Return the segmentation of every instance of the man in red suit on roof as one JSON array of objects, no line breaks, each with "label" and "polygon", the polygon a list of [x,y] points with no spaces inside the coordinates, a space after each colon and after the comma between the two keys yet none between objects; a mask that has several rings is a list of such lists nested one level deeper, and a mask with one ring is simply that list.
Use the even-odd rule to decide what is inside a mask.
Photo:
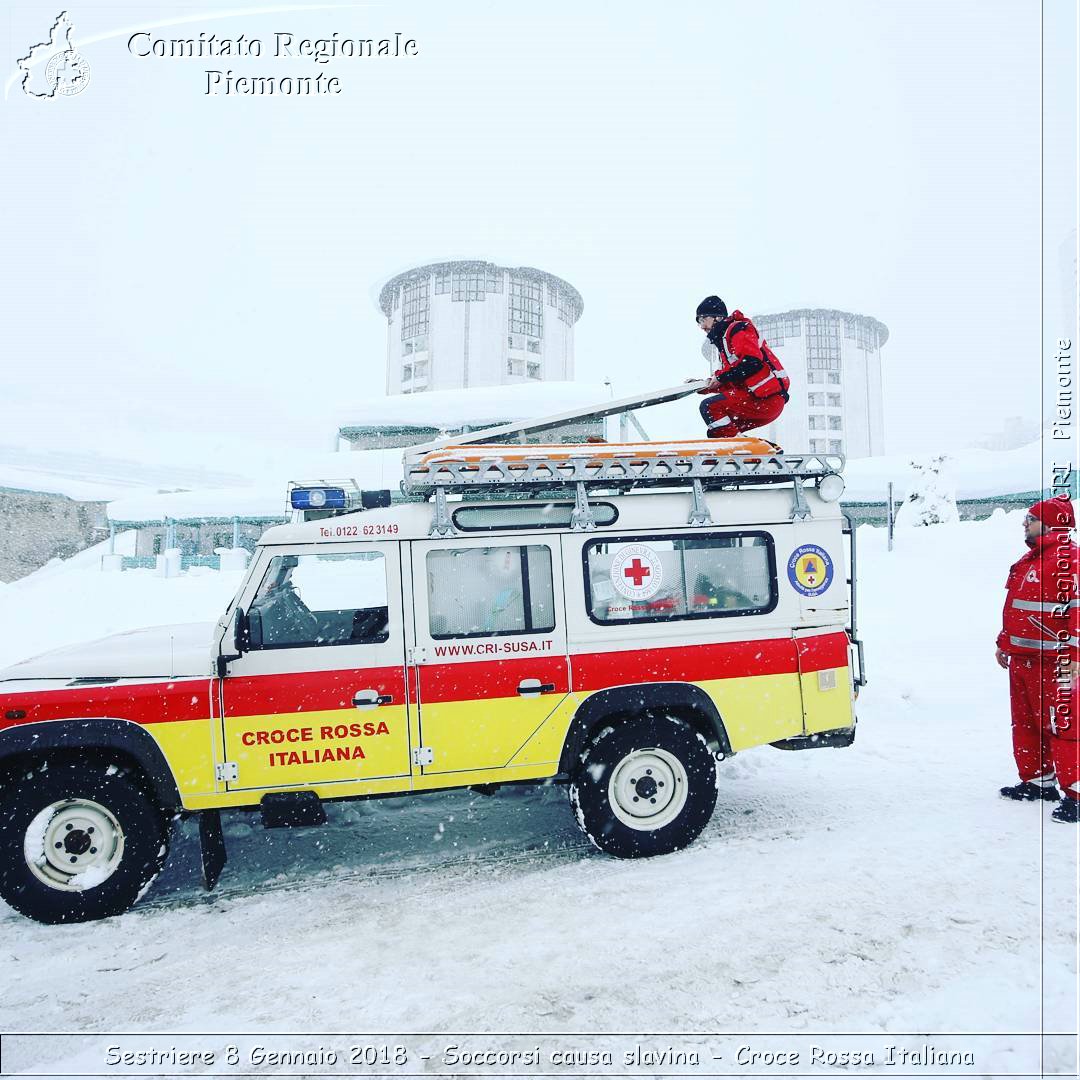
[{"label": "man in red suit on roof", "polygon": [[1068,535],[1075,526],[1075,511],[1067,495],[1037,502],[1024,518],[1025,541],[1029,549],[1009,570],[1002,629],[997,638],[996,660],[1010,672],[1013,747],[1020,783],[1000,790],[1003,797],[1020,801],[1057,800],[1059,786],[1063,797],[1051,816],[1058,822],[1080,822],[1080,719],[1078,715],[1080,596],[1078,587],[1079,551]]},{"label": "man in red suit on roof", "polygon": [[725,302],[717,296],[708,296],[697,308],[696,321],[718,351],[719,363],[711,382],[699,392],[713,395],[701,403],[700,412],[707,425],[709,438],[733,437],[777,420],[787,401],[790,379],[773,351],[762,341],[751,321],[738,310],[729,315]]}]

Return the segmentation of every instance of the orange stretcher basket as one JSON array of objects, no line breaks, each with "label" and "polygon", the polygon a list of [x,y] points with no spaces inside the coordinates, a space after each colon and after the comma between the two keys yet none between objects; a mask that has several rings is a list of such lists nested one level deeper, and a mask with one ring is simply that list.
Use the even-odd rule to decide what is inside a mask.
[{"label": "orange stretcher basket", "polygon": [[429,451],[418,457],[413,464],[419,468],[447,463],[481,466],[495,461],[523,466],[541,459],[552,462],[583,461],[594,468],[612,460],[633,464],[659,458],[693,458],[701,462],[733,455],[750,456],[768,456],[781,452],[776,444],[760,438],[741,437],[737,438],[614,443],[542,444],[460,444]]}]

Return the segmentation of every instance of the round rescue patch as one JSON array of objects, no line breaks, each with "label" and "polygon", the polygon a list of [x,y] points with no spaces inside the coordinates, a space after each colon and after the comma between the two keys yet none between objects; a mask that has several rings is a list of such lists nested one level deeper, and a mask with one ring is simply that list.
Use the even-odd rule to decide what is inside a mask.
[{"label": "round rescue patch", "polygon": [[616,591],[622,596],[632,600],[645,600],[654,596],[662,586],[664,576],[662,564],[658,554],[645,544],[629,544],[619,549],[613,558],[610,570],[611,581]]},{"label": "round rescue patch", "polygon": [[817,596],[826,590],[833,581],[833,563],[828,553],[822,548],[813,544],[807,544],[799,547],[793,552],[788,562],[788,575],[790,583],[800,593],[807,596]]}]

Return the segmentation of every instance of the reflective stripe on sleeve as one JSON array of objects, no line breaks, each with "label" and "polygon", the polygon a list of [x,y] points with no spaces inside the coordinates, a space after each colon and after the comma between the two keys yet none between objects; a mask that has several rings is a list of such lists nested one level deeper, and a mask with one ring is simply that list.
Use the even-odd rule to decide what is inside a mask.
[{"label": "reflective stripe on sleeve", "polygon": [[772,376],[771,371],[770,374],[756,383],[752,384],[747,384],[748,389],[752,391],[764,386]]},{"label": "reflective stripe on sleeve", "polygon": [[1037,611],[1051,613],[1064,613],[1072,609],[1080,607],[1080,601],[1076,600],[1063,603],[1043,602],[1014,599],[1011,604],[1015,609],[1030,611]]}]

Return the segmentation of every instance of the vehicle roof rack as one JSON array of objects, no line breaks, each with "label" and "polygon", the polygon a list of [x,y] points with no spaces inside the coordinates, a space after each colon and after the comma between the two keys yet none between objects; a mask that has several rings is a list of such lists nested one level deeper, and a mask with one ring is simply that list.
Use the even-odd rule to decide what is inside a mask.
[{"label": "vehicle roof rack", "polygon": [[[573,495],[576,507],[571,519],[571,529],[590,529],[596,527],[588,502],[589,494],[623,493],[642,488],[689,488],[693,496],[689,524],[712,524],[703,494],[708,490],[791,483],[794,494],[792,520],[809,516],[802,483],[840,474],[845,461],[841,454],[789,454],[765,442],[763,447],[739,452],[720,445],[665,451],[665,444],[586,444],[564,447],[462,446],[424,455],[409,454],[405,456],[402,489],[407,496],[436,499],[436,513],[431,532],[441,536],[451,531],[445,496],[454,493],[471,499],[497,497],[542,498]],[[762,440],[730,440],[762,444]]]}]

